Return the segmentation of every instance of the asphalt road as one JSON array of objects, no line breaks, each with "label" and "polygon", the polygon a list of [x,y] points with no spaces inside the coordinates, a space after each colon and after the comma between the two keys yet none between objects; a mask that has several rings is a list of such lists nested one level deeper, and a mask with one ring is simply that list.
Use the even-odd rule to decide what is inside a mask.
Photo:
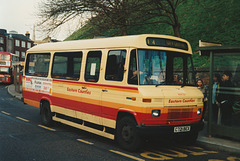
[{"label": "asphalt road", "polygon": [[187,161],[185,160],[194,161],[240,161],[240,156],[235,155],[209,149],[202,147],[197,144],[189,146],[180,145],[172,142],[171,140],[166,140],[152,139],[145,143],[145,146],[138,152],[133,153],[120,149],[114,141],[59,123],[54,123],[54,126],[50,128],[41,125],[40,117],[38,108],[27,105],[24,104],[7,93],[7,86],[0,84],[0,161],[52,161],[50,160],[59,161],[112,161],[127,160],[131,161],[136,160],[142,161],[143,160],[172,160]]}]

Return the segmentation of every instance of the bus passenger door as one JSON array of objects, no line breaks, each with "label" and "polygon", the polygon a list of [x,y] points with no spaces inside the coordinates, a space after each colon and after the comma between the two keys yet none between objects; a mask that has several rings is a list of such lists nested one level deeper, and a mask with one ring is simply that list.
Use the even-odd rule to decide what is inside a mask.
[{"label": "bus passenger door", "polygon": [[83,83],[81,89],[80,88],[78,92],[80,92],[82,96],[82,103],[81,107],[80,107],[83,112],[81,117],[82,119],[92,123],[101,124],[100,115],[101,117],[101,95],[102,91],[98,84],[97,83],[99,80],[100,69],[102,53],[101,51],[89,51],[87,55],[86,62],[84,78],[85,79],[85,83]]},{"label": "bus passenger door", "polygon": [[126,94],[124,90],[123,84],[125,70],[126,50],[110,50],[108,53],[107,57],[105,73],[105,80],[106,84],[102,88],[102,107],[103,125],[105,125],[109,127],[115,128],[115,122],[118,111],[118,109],[123,107],[124,101],[126,101]]}]

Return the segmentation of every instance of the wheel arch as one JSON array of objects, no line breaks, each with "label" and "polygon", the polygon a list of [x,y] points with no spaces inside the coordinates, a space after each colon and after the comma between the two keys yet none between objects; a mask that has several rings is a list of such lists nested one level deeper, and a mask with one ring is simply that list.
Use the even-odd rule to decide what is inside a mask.
[{"label": "wheel arch", "polygon": [[50,111],[51,109],[51,100],[49,98],[45,97],[43,97],[40,101],[40,115],[42,112],[42,105],[45,101],[46,102],[49,104]]},{"label": "wheel arch", "polygon": [[[120,109],[118,112],[117,116],[116,121],[117,122],[122,118],[126,116],[132,117],[136,122],[138,126],[139,125],[139,121],[137,113],[133,111],[125,109]],[[117,127],[117,124],[116,125]]]},{"label": "wheel arch", "polygon": [[49,103],[50,106],[52,103],[51,99],[47,97],[42,97],[40,100],[40,104],[45,101]]}]

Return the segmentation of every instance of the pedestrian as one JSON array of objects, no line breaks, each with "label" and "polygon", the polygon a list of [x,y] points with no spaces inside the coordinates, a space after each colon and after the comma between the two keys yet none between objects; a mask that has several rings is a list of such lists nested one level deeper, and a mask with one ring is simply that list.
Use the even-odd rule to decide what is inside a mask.
[{"label": "pedestrian", "polygon": [[214,81],[213,83],[212,98],[212,114],[213,122],[216,123],[217,123],[218,116],[219,106],[218,106],[219,104],[217,100],[219,94],[219,90],[221,82],[221,78],[220,74],[214,74],[213,81]]},{"label": "pedestrian", "polygon": [[207,107],[207,86],[205,85],[204,84],[202,79],[198,79],[197,81],[197,85],[198,89],[202,92],[204,96],[203,101],[204,105],[203,106],[203,113],[202,118],[206,117],[205,116],[206,111]]},{"label": "pedestrian", "polygon": [[231,89],[233,86],[232,82],[231,81],[232,73],[228,71],[224,71],[222,77],[222,81],[220,85],[219,93],[218,97],[218,101],[220,105],[220,108],[222,116],[221,121],[222,125],[226,125],[231,126],[232,122],[232,117],[233,107],[232,109],[234,99],[232,94]]}]

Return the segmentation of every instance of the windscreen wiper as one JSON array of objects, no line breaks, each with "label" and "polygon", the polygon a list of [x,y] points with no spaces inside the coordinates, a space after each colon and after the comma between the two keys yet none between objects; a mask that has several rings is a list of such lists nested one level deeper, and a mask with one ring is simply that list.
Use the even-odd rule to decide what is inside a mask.
[{"label": "windscreen wiper", "polygon": [[157,87],[161,85],[166,85],[166,83],[164,81],[163,83],[157,84],[154,86]]}]

